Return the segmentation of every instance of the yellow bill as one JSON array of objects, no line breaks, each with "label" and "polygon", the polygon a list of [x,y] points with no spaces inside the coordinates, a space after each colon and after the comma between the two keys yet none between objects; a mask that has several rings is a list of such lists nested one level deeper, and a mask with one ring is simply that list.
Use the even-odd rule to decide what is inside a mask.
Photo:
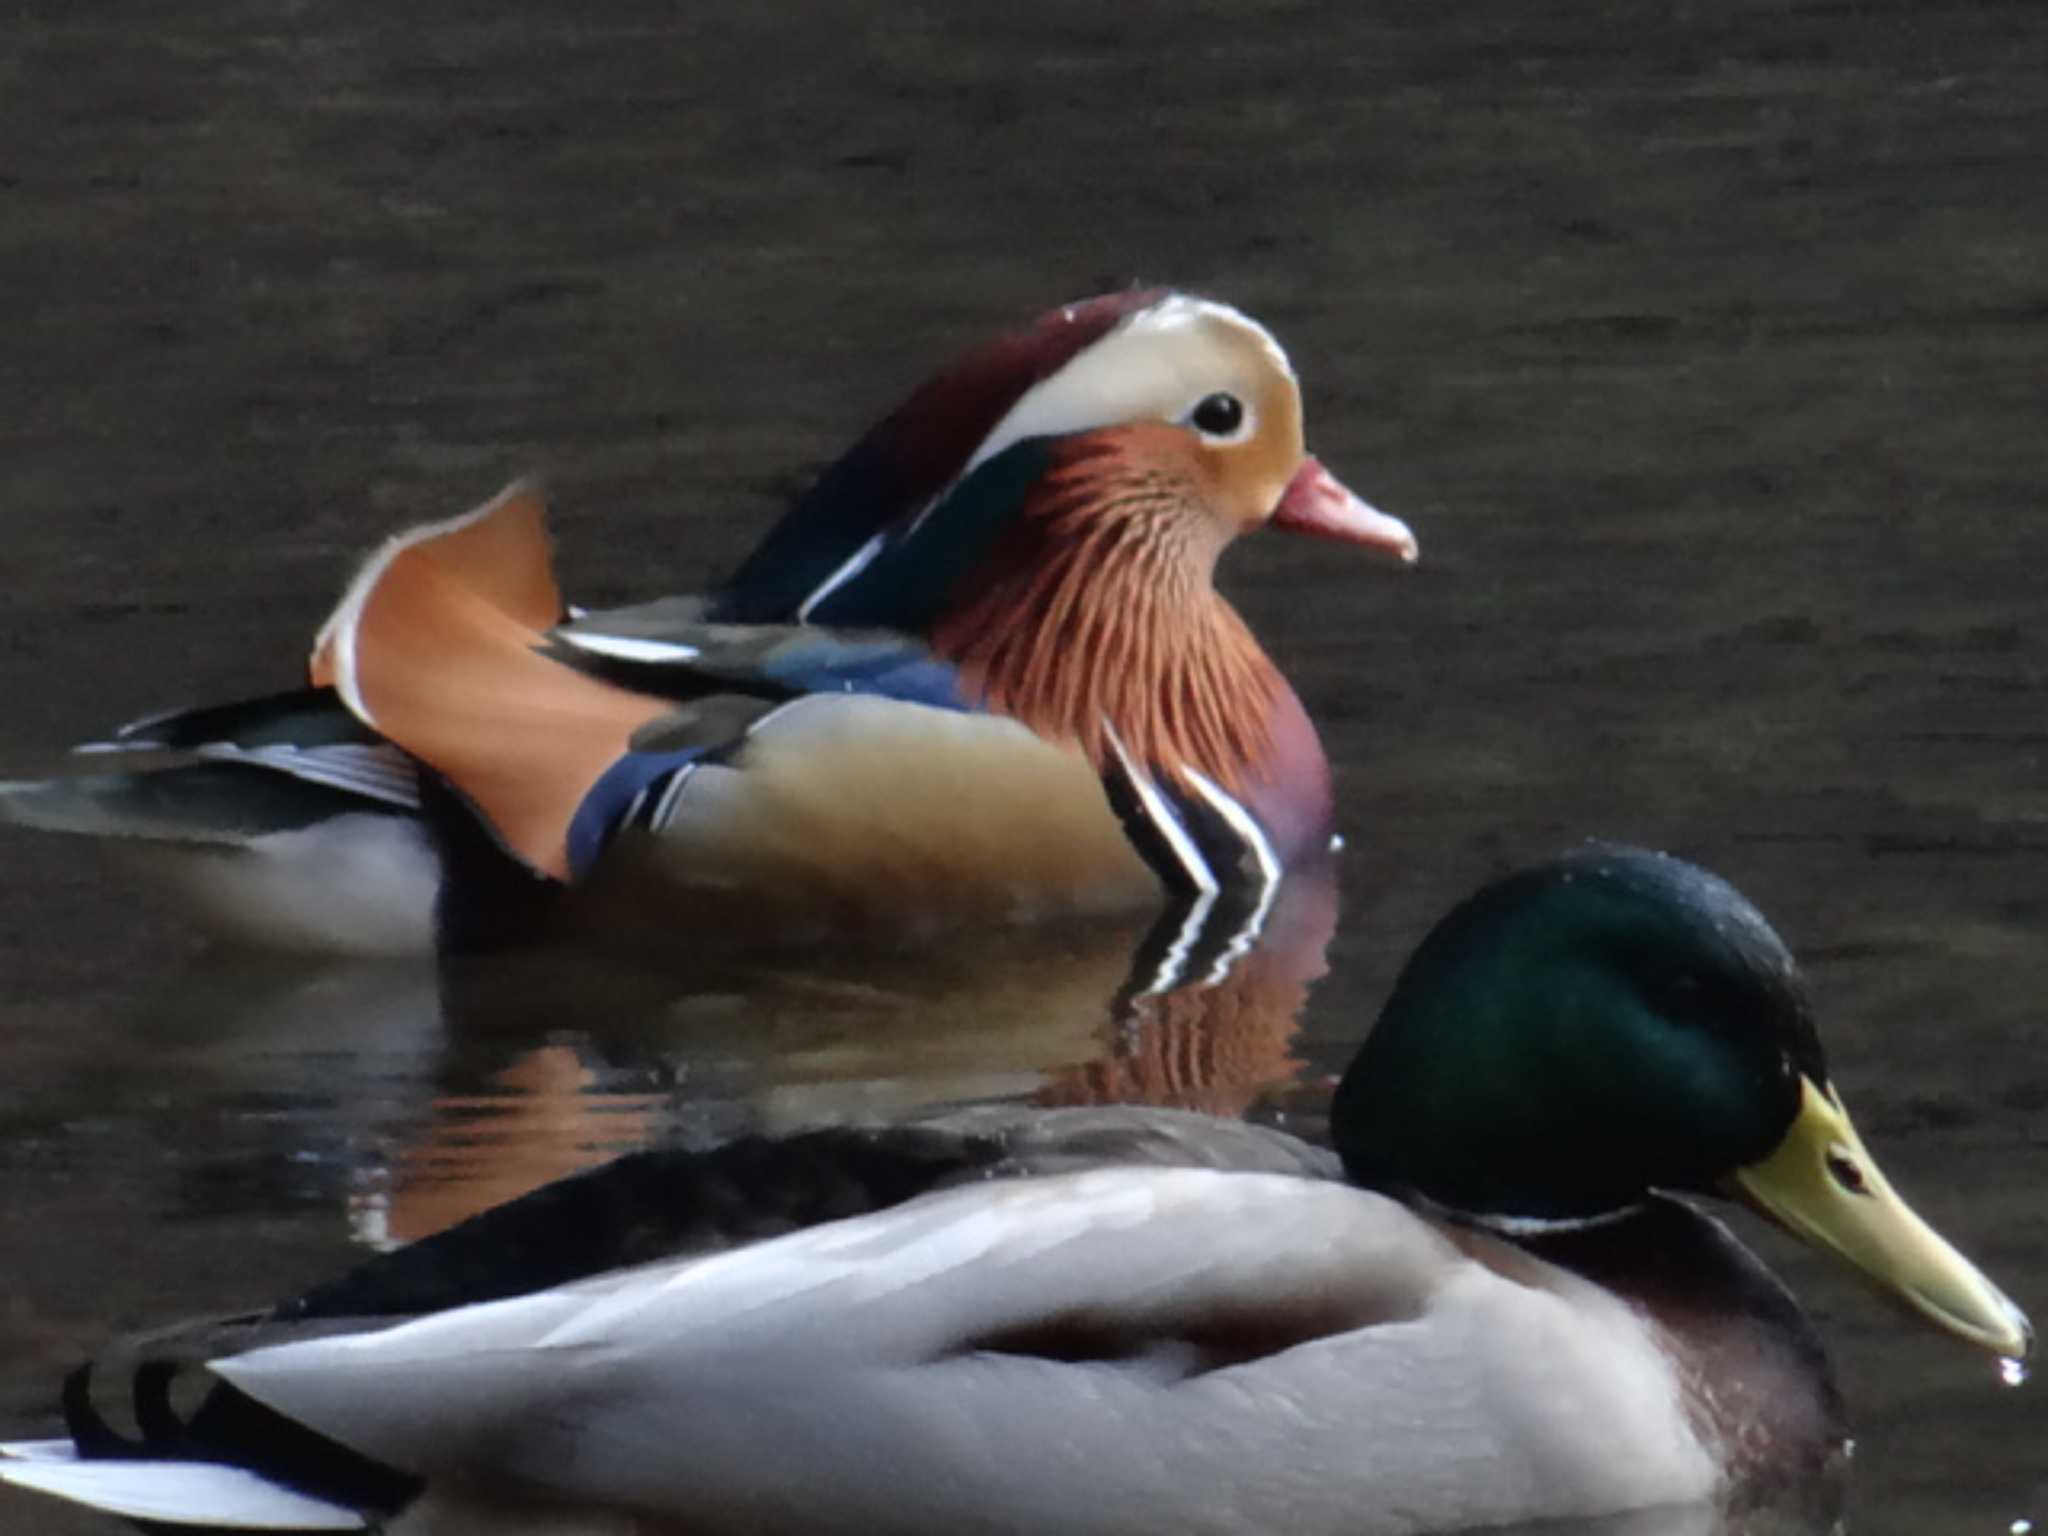
[{"label": "yellow bill", "polygon": [[1795,1234],[1839,1255],[1886,1291],[1891,1292],[1944,1329],[2000,1355],[2020,1359],[2029,1352],[2033,1334],[2027,1317],[1970,1262],[1908,1207],[1878,1169],[1833,1092],[1802,1077],[1800,1112],[1783,1141],[1766,1159],[1736,1170],[1730,1177],[1736,1191]]}]

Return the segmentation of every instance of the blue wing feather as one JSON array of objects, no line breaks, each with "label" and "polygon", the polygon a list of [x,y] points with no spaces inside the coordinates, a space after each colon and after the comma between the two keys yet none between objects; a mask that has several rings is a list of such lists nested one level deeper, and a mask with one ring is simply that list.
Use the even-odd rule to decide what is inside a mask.
[{"label": "blue wing feather", "polygon": [[958,668],[932,655],[921,643],[905,638],[864,636],[849,639],[824,628],[794,639],[763,663],[762,677],[796,694],[831,693],[868,694],[946,709],[961,710],[973,707],[961,693]]},{"label": "blue wing feather", "polygon": [[632,816],[650,792],[659,793],[673,774],[704,758],[710,748],[692,748],[673,752],[629,752],[617,760],[589,790],[575,812],[567,834],[569,865],[573,879],[585,876],[618,828]]},{"label": "blue wing feather", "polygon": [[[964,711],[976,708],[961,689],[958,671],[910,638],[869,634],[853,635],[818,629],[796,631],[752,663],[749,677],[734,676],[731,668],[719,668],[720,681],[734,690],[766,694],[758,711],[736,718],[732,730],[678,747],[629,751],[612,764],[587,793],[572,818],[567,840],[571,872],[578,879],[591,867],[614,834],[654,797],[658,799],[676,774],[698,763],[726,757],[743,742],[754,723],[772,713],[778,703],[813,695],[879,697],[943,710]],[[701,706],[687,706],[677,713],[694,724],[707,715]],[[664,738],[664,722],[656,721],[643,734],[653,742]]]}]

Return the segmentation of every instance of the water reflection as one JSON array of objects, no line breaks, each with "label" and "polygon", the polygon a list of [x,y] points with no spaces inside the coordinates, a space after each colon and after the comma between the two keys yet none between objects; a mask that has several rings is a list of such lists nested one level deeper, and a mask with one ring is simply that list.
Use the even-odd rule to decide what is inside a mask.
[{"label": "water reflection", "polygon": [[[128,1023],[133,1048],[113,1054],[140,1073],[174,1070],[191,1082],[178,1113],[188,1135],[195,1102],[218,1118],[207,1139],[221,1151],[183,1170],[181,1204],[194,1211],[334,1201],[360,1243],[380,1248],[415,1240],[540,1185],[645,1145],[698,1145],[861,1118],[889,1119],[931,1106],[1008,1100],[1060,1104],[1134,1102],[1234,1114],[1297,1083],[1304,1069],[1293,1042],[1336,924],[1336,875],[1327,865],[1293,875],[1258,913],[1177,908],[1158,917],[967,935],[918,951],[650,955],[570,942],[442,963],[340,963],[311,968],[212,954],[172,984],[152,990]],[[85,1116],[110,1083],[98,1064],[58,1096],[58,1113]]]},{"label": "water reflection", "polygon": [[607,1090],[602,1075],[565,1042],[532,1047],[493,1075],[487,1091],[443,1094],[432,1101],[427,1125],[388,1155],[355,1171],[348,1206],[351,1232],[367,1246],[384,1250],[427,1237],[486,1208],[652,1141],[667,1097],[662,1093]]}]

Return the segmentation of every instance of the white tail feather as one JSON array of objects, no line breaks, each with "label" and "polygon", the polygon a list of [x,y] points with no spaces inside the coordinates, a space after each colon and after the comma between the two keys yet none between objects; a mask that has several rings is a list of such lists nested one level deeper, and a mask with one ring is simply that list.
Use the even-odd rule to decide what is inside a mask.
[{"label": "white tail feather", "polygon": [[[243,1469],[200,1462],[62,1459],[52,1451],[25,1459],[0,1461],[0,1480],[123,1516],[176,1524],[242,1529],[343,1531],[367,1529],[368,1521],[358,1511],[293,1492]],[[54,1443],[37,1442],[30,1447],[40,1450]]]}]

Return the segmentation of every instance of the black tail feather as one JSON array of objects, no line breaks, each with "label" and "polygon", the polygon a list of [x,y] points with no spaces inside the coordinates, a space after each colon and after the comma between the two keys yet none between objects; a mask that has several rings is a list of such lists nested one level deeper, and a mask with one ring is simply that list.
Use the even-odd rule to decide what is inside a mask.
[{"label": "black tail feather", "polygon": [[303,747],[345,744],[373,744],[381,738],[350,714],[332,688],[302,688],[263,697],[162,713],[133,721],[119,728],[103,747],[127,750],[191,751],[226,742],[246,749],[276,744]]},{"label": "black tail feather", "polygon": [[94,1365],[87,1361],[68,1374],[63,1383],[61,1405],[67,1429],[80,1456],[89,1459],[132,1459],[152,1454],[144,1442],[121,1434],[106,1420],[92,1400],[91,1387]]},{"label": "black tail feather", "polygon": [[79,1456],[88,1460],[191,1460],[238,1466],[310,1496],[376,1513],[394,1514],[420,1492],[418,1480],[354,1452],[261,1405],[225,1383],[214,1382],[189,1420],[178,1413],[171,1393],[195,1362],[175,1356],[144,1358],[133,1367],[128,1387],[139,1434],[130,1436],[115,1428],[93,1399],[94,1363],[83,1364],[67,1375],[62,1388],[62,1414]]}]

